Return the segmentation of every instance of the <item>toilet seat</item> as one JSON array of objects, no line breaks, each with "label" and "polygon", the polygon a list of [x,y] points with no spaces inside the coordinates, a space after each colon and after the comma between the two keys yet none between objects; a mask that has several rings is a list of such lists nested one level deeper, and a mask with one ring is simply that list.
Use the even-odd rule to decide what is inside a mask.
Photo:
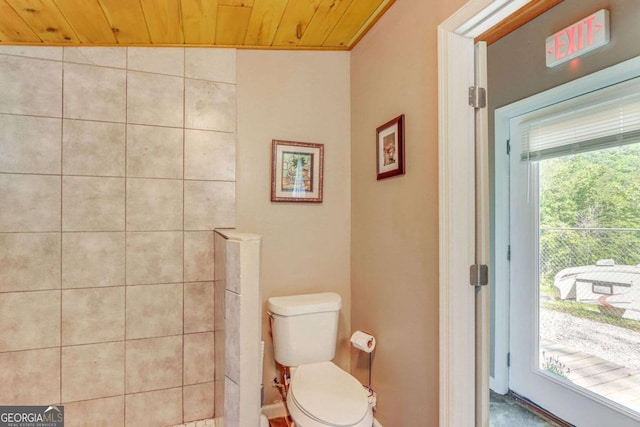
[{"label": "toilet seat", "polygon": [[322,362],[306,365],[302,365],[297,368],[291,382],[287,400],[308,417],[323,426],[347,427],[365,425],[366,419],[372,416],[366,389],[352,376],[331,362]]}]

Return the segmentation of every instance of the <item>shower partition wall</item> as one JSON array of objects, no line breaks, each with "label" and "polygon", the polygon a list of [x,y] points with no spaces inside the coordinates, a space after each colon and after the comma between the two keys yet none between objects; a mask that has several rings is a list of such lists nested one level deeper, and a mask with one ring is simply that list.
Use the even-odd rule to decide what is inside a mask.
[{"label": "shower partition wall", "polygon": [[[215,234],[215,292],[216,298],[215,339],[216,355],[224,355],[224,359],[217,357],[215,374],[216,418],[223,417],[225,427],[254,427],[259,425],[261,405],[260,396],[261,368],[261,300],[260,272],[261,266],[261,237],[255,234],[241,233],[231,230],[217,230]],[[223,406],[223,413],[219,410]]]}]

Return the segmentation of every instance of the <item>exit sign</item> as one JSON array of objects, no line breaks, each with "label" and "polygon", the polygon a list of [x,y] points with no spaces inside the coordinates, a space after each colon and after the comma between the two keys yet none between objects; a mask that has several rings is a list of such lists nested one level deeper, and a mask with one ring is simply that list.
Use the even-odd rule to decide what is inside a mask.
[{"label": "exit sign", "polygon": [[609,11],[603,9],[569,26],[550,36],[546,40],[546,63],[547,67],[553,67],[582,55],[588,52],[608,44],[610,38],[609,21]]}]

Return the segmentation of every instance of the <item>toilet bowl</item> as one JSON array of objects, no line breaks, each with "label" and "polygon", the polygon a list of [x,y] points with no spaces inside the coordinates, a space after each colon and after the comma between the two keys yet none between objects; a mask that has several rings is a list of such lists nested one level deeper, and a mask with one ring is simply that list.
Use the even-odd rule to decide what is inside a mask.
[{"label": "toilet bowl", "polygon": [[287,398],[287,407],[297,427],[371,427],[373,422],[373,412],[369,402],[367,390],[352,376],[331,362],[321,362],[307,365],[302,365],[293,371]]},{"label": "toilet bowl", "polygon": [[291,376],[286,399],[288,411],[298,427],[371,427],[373,423],[373,411],[368,396],[368,391],[352,376],[330,361],[335,357],[341,299],[337,293],[323,293],[273,297],[267,299],[274,346],[274,358],[280,364],[291,369]]}]

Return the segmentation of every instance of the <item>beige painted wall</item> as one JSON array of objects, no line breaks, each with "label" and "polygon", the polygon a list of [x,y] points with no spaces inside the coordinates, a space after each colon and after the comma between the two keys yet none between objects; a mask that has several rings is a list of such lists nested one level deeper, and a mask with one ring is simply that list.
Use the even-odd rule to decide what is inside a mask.
[{"label": "beige painted wall", "polygon": [[[237,226],[239,230],[257,233],[263,236],[262,280],[263,304],[263,338],[265,342],[265,405],[280,400],[280,396],[271,386],[275,373],[269,325],[266,313],[266,299],[271,296],[327,291],[334,291],[342,295],[343,305],[340,321],[339,347],[335,361],[345,369],[349,369],[350,305],[350,148],[349,52],[289,52],[240,50],[237,55],[238,99],[237,189]],[[325,143],[324,200],[322,204],[296,203],[271,203],[270,196],[271,139]]]},{"label": "beige painted wall", "polygon": [[[440,2],[417,0],[401,0],[396,2],[351,53],[352,169],[352,328],[366,330],[376,335],[378,342],[373,364],[373,387],[378,393],[378,409],[375,416],[385,427],[417,425],[436,426],[438,422],[438,255],[437,60],[437,26],[463,4],[463,0]],[[376,182],[375,138],[376,127],[401,114],[406,115],[406,175]],[[367,381],[367,357],[352,351],[352,370],[363,383]]]}]

